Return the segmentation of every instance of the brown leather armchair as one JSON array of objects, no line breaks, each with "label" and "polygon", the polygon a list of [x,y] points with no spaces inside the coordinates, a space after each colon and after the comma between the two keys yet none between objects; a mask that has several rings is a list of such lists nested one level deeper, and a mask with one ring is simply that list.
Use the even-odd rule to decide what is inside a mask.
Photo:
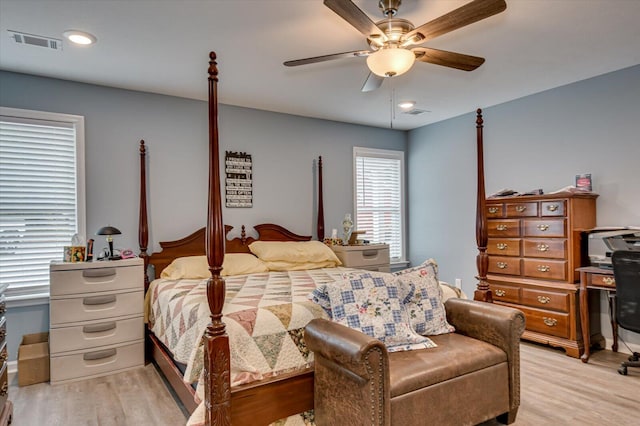
[{"label": "brown leather armchair", "polygon": [[448,322],[456,328],[456,333],[429,337],[437,344],[437,348],[388,353],[384,345],[379,340],[331,321],[315,319],[306,326],[305,339],[309,349],[315,353],[315,421],[318,426],[331,425],[474,425],[493,418],[507,424],[514,422],[520,403],[520,385],[519,344],[525,322],[524,314],[516,309],[491,304],[460,299],[449,299],[445,304]]}]

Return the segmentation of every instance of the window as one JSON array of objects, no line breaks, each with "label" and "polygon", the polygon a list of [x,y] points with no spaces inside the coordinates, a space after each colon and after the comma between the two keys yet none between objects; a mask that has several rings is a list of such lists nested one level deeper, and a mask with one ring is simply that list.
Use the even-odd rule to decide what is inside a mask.
[{"label": "window", "polygon": [[390,246],[390,253],[391,263],[406,262],[405,244],[404,197],[404,152],[400,151],[374,149],[354,147],[355,222],[355,229],[367,231],[364,238],[373,242],[384,242]]},{"label": "window", "polygon": [[63,246],[69,245],[74,234],[85,235],[84,180],[84,117],[0,107],[0,284],[10,284],[6,292],[8,300],[20,300],[47,297],[49,290],[49,261],[62,259]]}]

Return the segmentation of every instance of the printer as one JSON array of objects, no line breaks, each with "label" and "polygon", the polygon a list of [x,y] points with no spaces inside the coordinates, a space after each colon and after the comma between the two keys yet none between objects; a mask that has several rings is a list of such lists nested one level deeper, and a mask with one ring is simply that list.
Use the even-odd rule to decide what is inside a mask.
[{"label": "printer", "polygon": [[610,269],[612,268],[611,256],[614,250],[625,250],[640,251],[640,229],[626,229],[609,230],[603,231],[594,230],[588,234],[588,254],[590,265]]}]

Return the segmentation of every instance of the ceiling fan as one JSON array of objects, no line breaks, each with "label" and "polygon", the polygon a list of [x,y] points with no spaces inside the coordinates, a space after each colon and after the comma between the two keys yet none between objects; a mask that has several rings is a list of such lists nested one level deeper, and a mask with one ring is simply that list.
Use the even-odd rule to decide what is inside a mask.
[{"label": "ceiling fan", "polygon": [[506,9],[506,0],[474,0],[465,5],[416,28],[410,21],[395,17],[402,0],[379,0],[379,6],[385,18],[375,23],[350,0],[324,0],[324,4],[359,31],[366,37],[371,50],[359,50],[283,62],[285,66],[296,66],[351,57],[366,57],[370,73],[361,90],[367,92],[379,88],[386,77],[398,76],[408,71],[416,60],[467,71],[472,71],[484,63],[484,58],[424,47],[413,47],[434,38],[502,12]]}]

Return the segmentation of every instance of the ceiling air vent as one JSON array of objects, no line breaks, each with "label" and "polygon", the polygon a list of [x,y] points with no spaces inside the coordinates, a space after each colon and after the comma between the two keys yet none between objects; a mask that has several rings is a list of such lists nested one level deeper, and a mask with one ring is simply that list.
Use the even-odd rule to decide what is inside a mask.
[{"label": "ceiling air vent", "polygon": [[403,114],[414,115],[419,115],[424,113],[431,112],[429,111],[415,108],[410,110],[402,112]]},{"label": "ceiling air vent", "polygon": [[11,35],[11,38],[14,39],[15,43],[22,45],[28,45],[40,47],[58,51],[62,51],[62,40],[48,37],[8,30]]}]

